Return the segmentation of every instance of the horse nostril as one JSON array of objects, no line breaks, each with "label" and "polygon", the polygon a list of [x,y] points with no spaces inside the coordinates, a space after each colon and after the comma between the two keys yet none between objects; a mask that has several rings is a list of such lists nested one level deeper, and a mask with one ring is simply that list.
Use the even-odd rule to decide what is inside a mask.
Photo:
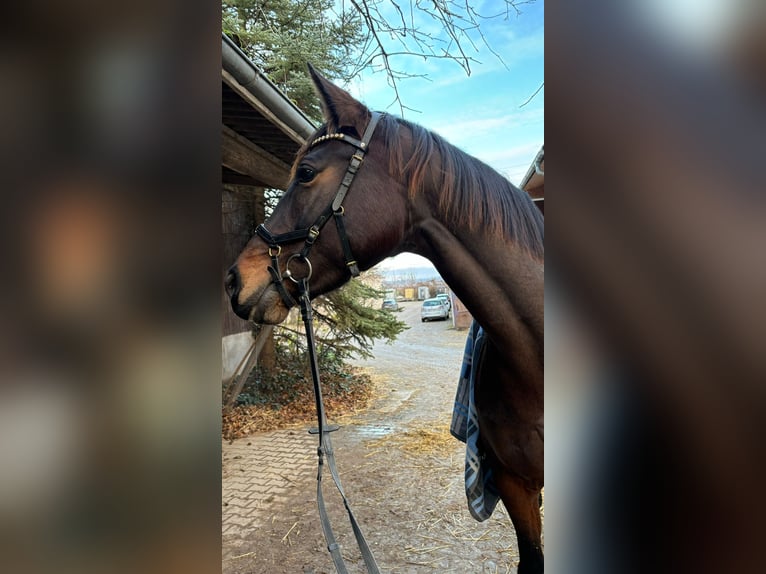
[{"label": "horse nostril", "polygon": [[239,292],[241,288],[241,282],[239,273],[237,267],[233,265],[229,270],[225,279],[224,285],[227,293],[230,297],[233,296]]}]

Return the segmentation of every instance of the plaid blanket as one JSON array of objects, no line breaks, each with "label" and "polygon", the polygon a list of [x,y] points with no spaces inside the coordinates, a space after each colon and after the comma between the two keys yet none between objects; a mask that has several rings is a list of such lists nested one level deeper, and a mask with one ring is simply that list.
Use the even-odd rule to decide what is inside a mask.
[{"label": "plaid blanket", "polygon": [[477,322],[473,321],[467,337],[450,430],[453,436],[466,444],[465,478],[466,492],[470,514],[478,521],[484,521],[490,517],[499,499],[498,493],[492,477],[492,471],[487,465],[478,443],[479,430],[474,398],[474,391],[477,375],[473,365],[479,356],[484,342],[484,331]]}]

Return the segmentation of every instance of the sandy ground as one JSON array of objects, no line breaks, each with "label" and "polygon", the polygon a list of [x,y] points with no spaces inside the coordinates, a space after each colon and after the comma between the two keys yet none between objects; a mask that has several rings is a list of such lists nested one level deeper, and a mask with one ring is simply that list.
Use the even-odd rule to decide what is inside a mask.
[{"label": "sandy ground", "polygon": [[[379,344],[374,348],[375,359],[357,362],[371,374],[376,386],[376,397],[369,409],[347,420],[338,420],[343,427],[333,434],[337,462],[346,494],[383,573],[402,574],[426,572],[463,573],[514,573],[518,558],[513,527],[500,503],[489,521],[478,523],[468,514],[463,483],[464,445],[447,434],[466,332],[453,330],[449,321],[420,323],[418,302],[404,303],[400,316],[411,326],[393,345]],[[224,574],[264,573],[331,574],[335,571],[324,541],[316,507],[315,437],[305,438],[305,429],[292,429],[279,438],[310,452],[299,464],[287,462],[280,475],[286,478],[277,495],[249,503],[243,489],[249,487],[253,498],[261,493],[251,487],[259,479],[258,464],[242,464],[260,439],[274,438],[254,436],[224,447],[224,525],[229,501],[240,500],[243,506],[240,529],[223,530],[223,570]],[[324,492],[332,523],[351,572],[365,572],[341,500],[326,472]]]}]

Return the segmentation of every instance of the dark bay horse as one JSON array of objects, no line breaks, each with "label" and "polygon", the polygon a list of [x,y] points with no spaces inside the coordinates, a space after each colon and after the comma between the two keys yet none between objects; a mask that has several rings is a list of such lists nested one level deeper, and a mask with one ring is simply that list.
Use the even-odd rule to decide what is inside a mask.
[{"label": "dark bay horse", "polygon": [[[296,284],[284,278],[311,275],[310,297],[341,287],[358,269],[367,270],[387,257],[406,251],[427,257],[485,330],[487,343],[479,367],[475,399],[483,448],[500,494],[515,527],[520,555],[519,574],[543,572],[539,497],[543,484],[543,282],[543,218],[529,198],[494,170],[421,127],[393,116],[375,113],[312,70],[311,74],[320,97],[326,122],[297,154],[289,187],[267,223],[247,245],[225,278],[234,312],[257,323],[278,324],[286,318],[297,294]],[[340,220],[337,225],[323,225],[330,219]]]}]

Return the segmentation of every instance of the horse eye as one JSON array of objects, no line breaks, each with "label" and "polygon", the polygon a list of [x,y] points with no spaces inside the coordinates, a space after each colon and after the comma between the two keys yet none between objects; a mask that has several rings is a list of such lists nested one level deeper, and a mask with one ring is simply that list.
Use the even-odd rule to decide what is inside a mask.
[{"label": "horse eye", "polygon": [[302,166],[297,169],[296,175],[296,179],[301,183],[309,183],[316,177],[316,173],[311,167]]}]

